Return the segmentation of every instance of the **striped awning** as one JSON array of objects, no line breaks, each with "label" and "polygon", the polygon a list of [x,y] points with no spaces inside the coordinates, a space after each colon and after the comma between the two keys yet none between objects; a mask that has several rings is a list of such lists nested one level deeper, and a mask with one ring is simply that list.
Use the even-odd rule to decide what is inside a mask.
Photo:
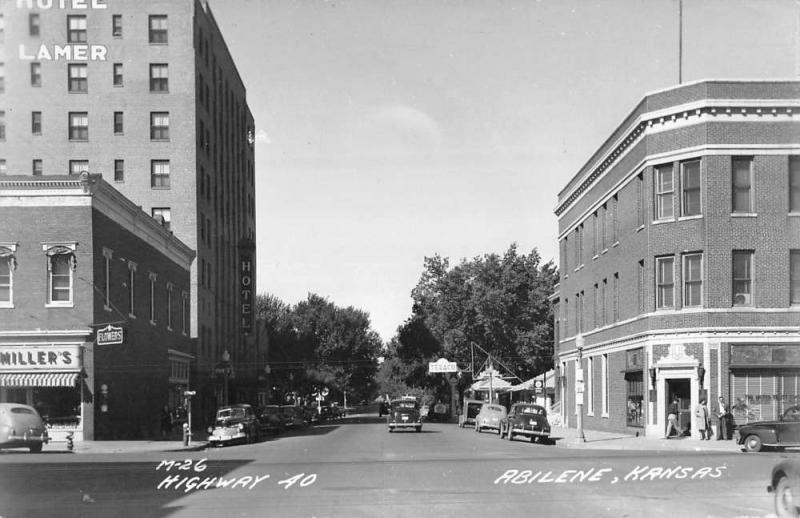
[{"label": "striped awning", "polygon": [[49,372],[41,373],[0,373],[0,387],[74,387],[80,372],[59,372],[55,373]]}]

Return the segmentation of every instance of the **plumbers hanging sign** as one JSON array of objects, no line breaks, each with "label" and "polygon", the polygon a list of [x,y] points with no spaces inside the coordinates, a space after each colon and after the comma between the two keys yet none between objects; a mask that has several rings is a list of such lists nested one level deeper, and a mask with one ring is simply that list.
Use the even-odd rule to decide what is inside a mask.
[{"label": "plumbers hanging sign", "polygon": [[76,370],[79,366],[79,358],[80,346],[14,346],[0,347],[0,370],[5,371],[56,370]]},{"label": "plumbers hanging sign", "polygon": [[[37,47],[28,47],[23,43],[19,43],[19,59],[33,61],[106,61],[108,52],[108,48],[104,45],[68,42],[62,45],[57,44],[49,45],[43,43]],[[78,12],[99,9],[107,9],[106,0],[17,0],[16,4],[18,9],[36,9],[40,10],[61,9],[71,9]],[[69,32],[83,33],[82,41],[86,41],[85,34],[87,29],[85,18],[75,18],[70,23],[76,24],[67,28]]]}]

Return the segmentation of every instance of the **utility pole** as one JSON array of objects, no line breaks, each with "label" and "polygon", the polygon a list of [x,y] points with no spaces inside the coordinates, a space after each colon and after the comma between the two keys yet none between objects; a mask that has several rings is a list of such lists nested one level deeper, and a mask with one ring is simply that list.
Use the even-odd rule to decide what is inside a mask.
[{"label": "utility pole", "polygon": [[577,410],[577,418],[578,442],[586,442],[583,427],[583,410],[584,388],[584,379],[582,365],[582,353],[584,345],[584,337],[580,333],[575,336],[575,345],[577,352],[577,362],[575,387]]}]

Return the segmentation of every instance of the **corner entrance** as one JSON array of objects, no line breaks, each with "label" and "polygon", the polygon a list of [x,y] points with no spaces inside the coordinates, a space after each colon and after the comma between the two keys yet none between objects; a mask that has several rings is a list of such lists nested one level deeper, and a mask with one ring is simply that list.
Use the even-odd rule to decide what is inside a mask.
[{"label": "corner entrance", "polygon": [[666,379],[667,404],[665,406],[664,422],[666,422],[673,401],[677,400],[678,404],[678,427],[683,435],[689,435],[691,427],[691,386],[690,379],[686,378],[679,378],[675,379]]}]

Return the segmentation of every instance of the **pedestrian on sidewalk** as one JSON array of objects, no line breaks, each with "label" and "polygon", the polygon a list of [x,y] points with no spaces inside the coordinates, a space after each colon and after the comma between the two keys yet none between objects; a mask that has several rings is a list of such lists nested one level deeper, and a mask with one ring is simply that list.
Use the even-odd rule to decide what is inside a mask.
[{"label": "pedestrian on sidewalk", "polygon": [[696,409],[695,414],[697,422],[698,430],[700,434],[701,440],[710,440],[713,432],[710,425],[709,415],[709,411],[706,405],[706,401],[703,397],[700,401]]},{"label": "pedestrian on sidewalk", "polygon": [[724,399],[721,395],[718,399],[717,418],[718,416],[717,440],[728,440],[728,418],[729,414],[728,407]]},{"label": "pedestrian on sidewalk", "polygon": [[679,403],[677,398],[673,398],[673,402],[669,406],[668,411],[666,432],[665,433],[665,438],[669,439],[673,430],[679,438],[681,433],[678,427],[677,420],[679,409]]},{"label": "pedestrian on sidewalk", "polygon": [[172,414],[170,411],[169,406],[165,404],[161,412],[161,431],[162,439],[166,439],[171,434],[172,428]]}]

